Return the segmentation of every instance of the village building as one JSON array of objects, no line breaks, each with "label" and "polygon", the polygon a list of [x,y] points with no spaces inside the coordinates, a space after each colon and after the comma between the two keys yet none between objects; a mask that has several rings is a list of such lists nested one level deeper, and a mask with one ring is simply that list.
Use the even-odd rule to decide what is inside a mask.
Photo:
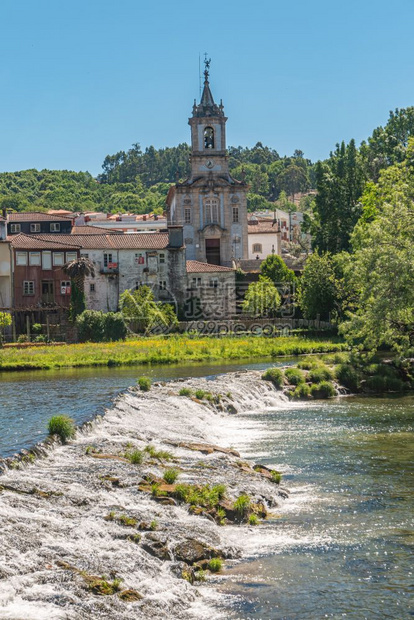
[{"label": "village building", "polygon": [[13,286],[13,295],[12,304],[14,309],[33,307],[57,306],[69,309],[70,302],[71,284],[69,277],[64,273],[63,266],[68,262],[74,260],[80,256],[80,246],[73,241],[68,242],[57,235],[52,235],[47,238],[23,234],[9,236],[12,252]]},{"label": "village building", "polygon": [[7,235],[16,235],[21,233],[28,234],[40,234],[44,233],[63,234],[70,234],[74,221],[74,215],[70,217],[60,215],[36,212],[24,212],[20,213],[13,213],[7,214]]},{"label": "village building", "polygon": [[281,230],[280,225],[277,220],[268,218],[267,219],[251,216],[248,222],[248,234],[249,256],[249,260],[264,260],[268,255],[273,254],[281,255]]},{"label": "village building", "polygon": [[142,214],[117,214],[113,215],[100,212],[87,212],[77,216],[75,222],[75,227],[85,227],[89,226],[98,227],[110,231],[116,230],[120,232],[128,233],[141,232],[166,232],[167,228],[167,220],[165,216],[152,213]]},{"label": "village building", "polygon": [[7,230],[6,219],[0,215],[0,309],[7,309],[11,307],[12,301],[12,292],[11,288],[12,276],[12,267],[10,243],[7,239]]},{"label": "village building", "polygon": [[223,104],[217,105],[214,100],[209,86],[209,61],[206,61],[204,87],[199,105],[194,101],[192,116],[188,119],[191,129],[191,172],[188,179],[171,187],[167,199],[167,218],[169,224],[183,226],[187,260],[195,260],[201,262],[231,267],[238,261],[248,258],[247,223],[247,195],[248,187],[245,182],[236,180],[230,175],[226,150],[226,120]]},{"label": "village building", "polygon": [[184,315],[183,319],[190,320],[195,320],[199,318],[210,319],[226,319],[236,314],[236,298],[235,275],[234,269],[223,266],[219,266],[192,260],[188,260],[186,265],[187,277],[187,296]]},{"label": "village building", "polygon": [[[107,233],[102,234],[97,227],[86,234],[59,235],[59,241],[80,247],[80,255],[90,259],[96,268],[94,277],[89,276],[85,278],[85,298],[87,308],[106,312],[118,310],[120,295],[126,290],[135,290],[144,285],[150,286],[156,300],[172,303],[182,318],[193,320],[191,299],[195,297],[195,288],[198,288],[197,315],[211,317],[212,307],[223,308],[215,314],[233,313],[234,307],[235,273],[233,269],[190,261],[186,261],[182,226],[170,226],[167,233],[139,233],[133,234]],[[41,235],[39,239],[45,242],[50,242],[57,236]]]}]

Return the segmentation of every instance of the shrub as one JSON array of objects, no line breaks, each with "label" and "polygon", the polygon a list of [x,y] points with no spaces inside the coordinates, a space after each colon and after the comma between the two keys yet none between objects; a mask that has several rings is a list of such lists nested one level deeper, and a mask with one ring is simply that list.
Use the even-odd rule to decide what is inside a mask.
[{"label": "shrub", "polygon": [[127,515],[123,514],[121,514],[118,518],[119,523],[127,527],[134,527],[138,524],[136,519],[132,517],[128,517]]},{"label": "shrub", "polygon": [[403,391],[405,386],[403,381],[395,377],[391,377],[380,375],[374,375],[366,379],[366,387],[370,390],[377,392],[381,392],[394,391],[396,392]]},{"label": "shrub", "polygon": [[319,383],[311,385],[310,391],[313,397],[319,399],[326,399],[334,397],[336,395],[336,391],[332,383],[328,381],[323,381]]},{"label": "shrub", "polygon": [[293,392],[292,394],[292,398],[298,400],[307,400],[311,398],[311,390],[309,385],[305,383],[300,383]]},{"label": "shrub", "polygon": [[244,518],[249,510],[250,506],[250,497],[246,494],[241,494],[235,501],[233,505],[233,509],[237,512],[240,518]]},{"label": "shrub", "polygon": [[184,396],[188,397],[192,395],[192,393],[191,389],[184,387],[180,389],[179,394],[180,396]]},{"label": "shrub", "polygon": [[304,360],[300,361],[297,365],[298,368],[306,370],[310,370],[314,365],[316,363],[310,358],[305,358]]},{"label": "shrub", "polygon": [[175,469],[167,469],[164,473],[163,477],[164,481],[168,484],[174,484],[178,476],[178,471]]},{"label": "shrub", "polygon": [[150,390],[151,386],[151,380],[147,377],[143,376],[138,379],[138,383],[140,390],[146,392]]},{"label": "shrub", "polygon": [[358,374],[356,370],[352,365],[345,363],[341,363],[336,370],[336,375],[337,379],[340,384],[354,392],[358,391],[359,383],[358,378]]},{"label": "shrub", "polygon": [[305,382],[305,377],[303,372],[298,368],[289,368],[285,370],[285,376],[289,383],[289,384],[294,385],[298,385]]},{"label": "shrub", "polygon": [[127,452],[125,453],[125,457],[129,460],[131,464],[135,464],[140,465],[143,461],[143,456],[144,458],[143,452],[142,452],[138,450],[134,450],[131,452]]},{"label": "shrub", "polygon": [[24,343],[29,342],[29,339],[27,335],[23,334],[22,334],[18,336],[17,341],[19,343]]},{"label": "shrub", "polygon": [[309,370],[309,380],[313,383],[320,383],[324,381],[328,381],[333,379],[333,373],[331,369],[327,366],[323,364],[316,364]]},{"label": "shrub", "polygon": [[201,389],[197,389],[195,393],[195,397],[200,400],[202,400],[205,396],[205,391]]},{"label": "shrub", "polygon": [[58,435],[63,443],[69,439],[74,437],[75,433],[75,425],[73,419],[67,416],[63,415],[60,415],[51,417],[48,423],[48,430],[50,435]]},{"label": "shrub", "polygon": [[76,317],[76,323],[78,330],[78,337],[80,342],[103,342],[105,334],[104,313],[100,311],[86,310]]},{"label": "shrub", "polygon": [[255,526],[258,525],[259,521],[259,520],[256,514],[251,514],[249,517],[248,521],[249,525]]},{"label": "shrub", "polygon": [[222,560],[219,558],[212,558],[208,563],[207,567],[211,572],[216,573],[221,571],[223,564]]},{"label": "shrub", "polygon": [[38,335],[33,338],[33,342],[38,343],[46,343],[47,341],[47,337],[44,335]]},{"label": "shrub", "polygon": [[153,519],[150,524],[150,530],[153,531],[157,530],[159,526],[158,523],[159,522],[155,519]]},{"label": "shrub", "polygon": [[78,335],[80,342],[84,342],[88,341],[92,342],[115,341],[126,338],[127,330],[121,313],[112,313],[114,312],[103,313],[102,311],[86,310],[76,318],[76,324],[78,328]]},{"label": "shrub", "polygon": [[281,473],[275,470],[271,470],[271,478],[272,482],[277,483],[275,484],[280,484],[282,476]]},{"label": "shrub", "polygon": [[283,385],[284,379],[283,372],[278,368],[270,368],[266,370],[266,372],[262,375],[262,379],[269,381],[271,381],[277,389],[281,389]]},{"label": "shrub", "polygon": [[188,501],[191,492],[191,488],[189,485],[183,484],[177,484],[176,489],[175,487],[174,495],[179,501],[186,502]]},{"label": "shrub", "polygon": [[127,330],[122,314],[118,312],[118,313],[109,312],[104,315],[104,340],[109,341],[114,341],[125,340],[127,334]]},{"label": "shrub", "polygon": [[154,458],[160,460],[165,460],[167,461],[172,460],[173,457],[171,453],[167,451],[161,450],[156,451],[155,447],[149,444],[144,449],[145,452],[149,454],[151,458]]},{"label": "shrub", "polygon": [[31,329],[31,333],[34,335],[38,335],[42,333],[42,326],[40,323],[36,323],[32,325]]}]

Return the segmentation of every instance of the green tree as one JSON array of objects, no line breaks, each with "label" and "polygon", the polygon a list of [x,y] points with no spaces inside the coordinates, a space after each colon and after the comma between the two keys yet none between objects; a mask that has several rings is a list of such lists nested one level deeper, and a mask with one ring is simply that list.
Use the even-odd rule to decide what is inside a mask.
[{"label": "green tree", "polygon": [[319,316],[322,320],[328,320],[332,312],[337,309],[337,293],[335,273],[330,254],[326,253],[321,255],[316,252],[307,259],[299,284],[298,293],[298,302],[305,318],[310,319],[315,319]]},{"label": "green tree", "polygon": [[0,312],[0,347],[2,346],[4,337],[4,332],[7,326],[8,328],[12,323],[12,318],[10,314],[11,313],[4,312]]},{"label": "green tree", "polygon": [[343,323],[341,330],[350,341],[364,347],[375,349],[384,344],[393,347],[402,353],[407,353],[414,344],[414,137],[408,140],[406,160],[383,171],[380,176],[378,186],[368,185],[364,197],[366,211],[352,234],[352,245],[354,252],[347,274],[356,292],[356,310],[349,313],[348,320]]},{"label": "green tree", "polygon": [[368,178],[374,181],[378,181],[381,170],[397,163],[401,163],[405,159],[409,138],[414,136],[414,106],[403,109],[398,109],[390,112],[388,121],[385,127],[381,126],[375,129],[368,141],[361,144],[361,153]]},{"label": "green tree", "polygon": [[266,317],[274,317],[279,309],[281,304],[281,298],[277,289],[272,281],[268,278],[263,276],[259,276],[259,281],[251,283],[248,288],[243,302],[242,303],[242,309],[243,313],[259,318]]},{"label": "green tree", "polygon": [[290,283],[296,283],[296,277],[293,270],[289,269],[281,257],[275,254],[272,254],[267,256],[265,260],[261,264],[260,268],[262,276],[271,280],[276,285]]},{"label": "green tree", "polygon": [[360,156],[355,146],[355,141],[351,140],[347,147],[343,141],[326,162],[319,162],[316,167],[317,187],[318,192],[315,199],[314,216],[310,222],[315,246],[321,251],[335,253],[340,252],[349,248],[350,235],[362,212],[362,207],[360,200],[363,191],[365,179]]},{"label": "green tree", "polygon": [[84,283],[85,277],[89,276],[94,277],[95,275],[94,264],[87,257],[81,257],[67,263],[63,267],[63,271],[68,275],[71,280],[71,291],[70,314],[71,320],[75,320],[77,316],[81,314],[86,309],[84,290]]},{"label": "green tree", "polygon": [[309,180],[306,172],[306,168],[299,166],[296,162],[287,166],[279,175],[278,180],[279,185],[288,195],[292,197],[292,203],[294,198],[297,193],[305,191],[309,188]]},{"label": "green tree", "polygon": [[126,323],[132,332],[143,332],[148,333],[152,331],[167,331],[178,324],[178,319],[171,304],[167,304],[160,302],[156,302],[152,291],[148,286],[144,285],[135,290],[127,290],[122,293],[120,297],[120,309]]}]

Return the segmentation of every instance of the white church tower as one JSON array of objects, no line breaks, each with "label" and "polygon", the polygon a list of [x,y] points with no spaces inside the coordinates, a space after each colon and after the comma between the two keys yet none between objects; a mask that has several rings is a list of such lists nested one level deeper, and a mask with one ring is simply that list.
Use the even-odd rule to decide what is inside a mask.
[{"label": "white church tower", "polygon": [[182,183],[177,183],[170,190],[167,200],[169,225],[183,225],[187,260],[196,260],[224,266],[233,266],[239,259],[248,259],[247,228],[247,184],[233,179],[229,173],[226,146],[226,118],[222,102],[218,105],[214,102],[209,83],[209,72],[210,60],[205,60],[204,85],[200,103],[194,102],[192,117],[188,120],[191,127],[191,176]]}]

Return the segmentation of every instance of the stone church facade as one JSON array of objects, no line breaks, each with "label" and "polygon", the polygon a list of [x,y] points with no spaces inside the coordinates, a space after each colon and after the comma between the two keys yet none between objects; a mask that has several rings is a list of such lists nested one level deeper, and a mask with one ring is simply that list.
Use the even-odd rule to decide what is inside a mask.
[{"label": "stone church facade", "polygon": [[209,61],[206,61],[204,87],[199,105],[195,101],[189,122],[191,129],[191,176],[182,183],[177,183],[171,188],[167,198],[168,225],[183,225],[186,260],[194,260],[222,266],[234,266],[241,260],[248,259],[247,198],[248,184],[232,178],[229,172],[226,148],[226,119],[222,102],[219,106],[214,102],[209,83]]}]

